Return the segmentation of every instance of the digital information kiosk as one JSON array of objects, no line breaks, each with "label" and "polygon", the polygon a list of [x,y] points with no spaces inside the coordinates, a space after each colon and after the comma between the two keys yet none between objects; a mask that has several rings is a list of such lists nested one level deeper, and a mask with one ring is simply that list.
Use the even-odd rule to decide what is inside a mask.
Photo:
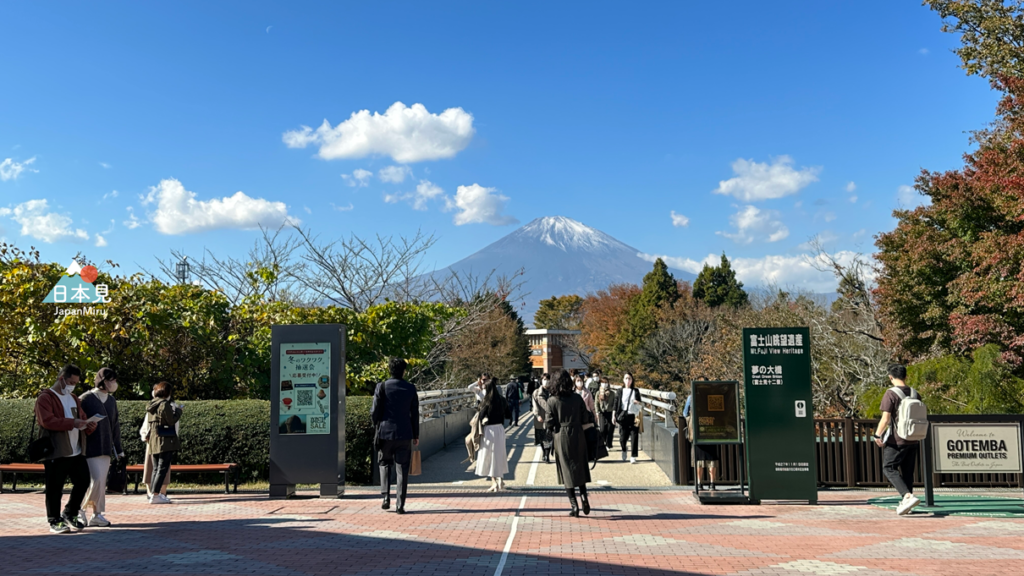
[{"label": "digital information kiosk", "polygon": [[341,496],[345,481],[345,326],[338,324],[313,325],[272,325],[270,465],[270,498],[282,498],[294,496],[296,484],[320,484],[320,496]]}]

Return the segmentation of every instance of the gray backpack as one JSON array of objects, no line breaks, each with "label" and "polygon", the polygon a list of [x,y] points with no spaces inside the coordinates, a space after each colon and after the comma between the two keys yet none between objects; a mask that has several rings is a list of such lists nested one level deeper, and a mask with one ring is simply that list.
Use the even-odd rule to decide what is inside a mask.
[{"label": "gray backpack", "polygon": [[920,399],[916,390],[912,389],[909,397],[896,386],[889,389],[894,391],[901,400],[897,409],[896,425],[893,430],[898,438],[908,441],[920,441],[927,437],[928,429],[928,414],[926,406]]}]

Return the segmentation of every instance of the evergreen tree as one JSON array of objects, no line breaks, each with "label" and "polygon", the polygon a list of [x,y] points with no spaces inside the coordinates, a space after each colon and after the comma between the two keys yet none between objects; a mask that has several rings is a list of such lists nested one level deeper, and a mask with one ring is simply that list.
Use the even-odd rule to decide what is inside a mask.
[{"label": "evergreen tree", "polygon": [[658,311],[660,307],[672,307],[679,300],[680,295],[676,281],[660,257],[655,263],[651,272],[645,275],[641,292],[630,297],[627,309],[625,326],[616,339],[612,352],[611,363],[621,369],[631,368],[635,362],[640,348],[644,341],[657,327]]},{"label": "evergreen tree", "polygon": [[703,302],[710,307],[716,307],[724,305],[737,308],[748,303],[748,295],[743,289],[743,284],[736,280],[735,271],[731,268],[731,264],[723,252],[720,266],[712,267],[706,264],[695,281],[693,287],[693,297]]}]

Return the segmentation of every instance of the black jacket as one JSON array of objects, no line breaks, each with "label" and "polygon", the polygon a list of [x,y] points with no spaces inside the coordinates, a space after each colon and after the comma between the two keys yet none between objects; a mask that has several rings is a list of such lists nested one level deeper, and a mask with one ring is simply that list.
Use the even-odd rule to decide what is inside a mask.
[{"label": "black jacket", "polygon": [[418,394],[414,385],[403,380],[390,379],[377,385],[374,395],[371,413],[371,419],[374,426],[380,425],[379,438],[383,440],[411,440],[419,438],[419,413]]},{"label": "black jacket", "polygon": [[635,400],[640,401],[640,391],[636,388],[628,389],[623,387],[619,393],[618,400],[615,410],[614,418],[616,422],[618,422],[621,414],[627,412],[622,409],[623,395],[629,395],[632,390],[632,395],[629,401]]}]

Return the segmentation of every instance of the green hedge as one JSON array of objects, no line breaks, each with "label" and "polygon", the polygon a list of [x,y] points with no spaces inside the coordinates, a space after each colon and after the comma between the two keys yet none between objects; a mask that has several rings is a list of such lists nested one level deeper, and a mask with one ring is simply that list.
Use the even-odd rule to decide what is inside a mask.
[{"label": "green hedge", "polygon": [[[182,450],[178,455],[178,464],[192,464],[235,462],[241,466],[241,481],[267,481],[269,476],[269,402],[261,400],[234,400],[230,401],[187,401],[180,425]],[[348,397],[346,401],[346,474],[348,484],[368,484],[371,478],[372,427],[369,414],[372,397]],[[0,400],[0,463],[25,462],[34,400]],[[118,405],[121,417],[123,447],[130,463],[141,463],[146,449],[138,435],[147,403],[142,401],[120,401]]]}]

